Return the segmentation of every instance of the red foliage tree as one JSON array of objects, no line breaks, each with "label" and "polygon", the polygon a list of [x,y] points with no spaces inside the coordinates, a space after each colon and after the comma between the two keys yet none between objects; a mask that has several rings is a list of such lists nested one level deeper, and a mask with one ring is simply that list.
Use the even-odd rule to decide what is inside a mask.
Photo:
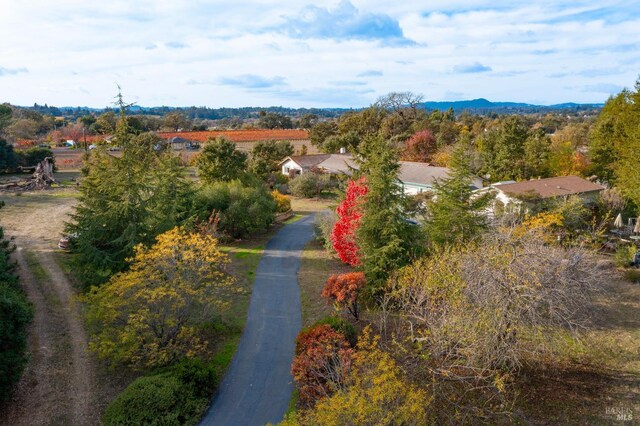
[{"label": "red foliage tree", "polygon": [[411,161],[428,163],[433,161],[433,157],[438,150],[437,141],[433,134],[430,130],[423,130],[415,133],[405,142],[405,147],[401,157],[405,161]]},{"label": "red foliage tree", "polygon": [[342,261],[352,266],[359,264],[358,247],[355,238],[355,233],[358,228],[362,214],[359,204],[366,194],[368,190],[365,184],[366,180],[363,177],[356,181],[350,179],[346,192],[345,199],[338,205],[337,209],[338,219],[335,224],[331,234],[331,241],[336,252]]},{"label": "red foliage tree", "polygon": [[358,297],[361,289],[364,288],[366,282],[364,273],[360,272],[354,272],[338,275],[332,275],[328,280],[321,294],[325,298],[331,303],[332,302],[338,306],[342,306],[346,307],[347,311],[357,319],[359,318],[359,314]]},{"label": "red foliage tree", "polygon": [[296,355],[291,368],[291,372],[297,384],[299,391],[299,401],[302,406],[311,407],[321,398],[329,396],[335,391],[344,387],[347,374],[350,368],[354,353],[347,340],[343,334],[334,330],[331,326],[324,324],[300,332],[296,340]]}]

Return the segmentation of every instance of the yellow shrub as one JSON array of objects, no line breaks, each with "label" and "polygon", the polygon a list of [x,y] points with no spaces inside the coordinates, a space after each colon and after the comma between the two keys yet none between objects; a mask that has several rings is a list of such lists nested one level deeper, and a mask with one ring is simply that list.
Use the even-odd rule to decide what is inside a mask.
[{"label": "yellow shrub", "polygon": [[277,205],[277,212],[279,213],[286,212],[291,210],[291,204],[290,197],[280,193],[278,190],[274,190],[271,194],[273,198]]}]

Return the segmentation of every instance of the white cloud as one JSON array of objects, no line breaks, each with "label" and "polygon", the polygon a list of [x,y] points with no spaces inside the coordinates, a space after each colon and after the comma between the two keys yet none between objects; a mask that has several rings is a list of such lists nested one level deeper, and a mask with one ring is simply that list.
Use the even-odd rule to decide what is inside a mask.
[{"label": "white cloud", "polygon": [[[308,106],[365,106],[388,91],[408,90],[424,93],[427,100],[458,96],[543,103],[604,101],[610,89],[632,85],[638,76],[640,35],[640,3],[604,0],[596,5],[585,0],[564,3],[548,0],[538,2],[508,1],[435,0],[431,2],[400,2],[389,0],[318,0],[311,6],[288,0],[277,4],[269,0],[239,0],[233,3],[211,0],[154,0],[95,2],[76,0],[32,0],[27,2],[7,1],[0,15],[1,60],[8,61],[0,64],[0,100],[25,105],[34,104],[103,106],[112,101],[117,81],[128,96],[146,106],[159,104],[224,106],[269,105]],[[417,43],[389,43],[384,40],[411,40]]]}]

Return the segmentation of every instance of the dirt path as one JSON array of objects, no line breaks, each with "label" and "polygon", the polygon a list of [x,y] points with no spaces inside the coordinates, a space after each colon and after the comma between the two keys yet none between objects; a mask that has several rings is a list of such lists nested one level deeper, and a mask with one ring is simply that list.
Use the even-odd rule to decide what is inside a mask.
[{"label": "dirt path", "polygon": [[56,261],[57,241],[76,199],[49,193],[2,197],[7,204],[0,212],[0,223],[4,228],[7,237],[15,237],[16,251],[15,258],[18,263],[21,281],[34,308],[34,321],[31,327],[29,339],[30,361],[15,391],[13,398],[0,412],[0,424],[15,425],[48,425],[52,424],[89,425],[99,423],[99,412],[95,408],[95,367],[88,353],[87,338],[83,323],[73,299],[74,290],[67,277]]}]

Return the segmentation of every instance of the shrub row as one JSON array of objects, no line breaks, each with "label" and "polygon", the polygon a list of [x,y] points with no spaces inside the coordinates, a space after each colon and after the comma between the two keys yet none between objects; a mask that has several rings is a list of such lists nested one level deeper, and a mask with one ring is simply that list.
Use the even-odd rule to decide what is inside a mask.
[{"label": "shrub row", "polygon": [[9,395],[14,384],[18,381],[27,361],[26,351],[27,341],[27,328],[32,318],[32,310],[30,306],[14,272],[15,265],[11,263],[9,256],[12,249],[11,243],[5,240],[2,228],[0,228],[0,400],[6,399]]}]

